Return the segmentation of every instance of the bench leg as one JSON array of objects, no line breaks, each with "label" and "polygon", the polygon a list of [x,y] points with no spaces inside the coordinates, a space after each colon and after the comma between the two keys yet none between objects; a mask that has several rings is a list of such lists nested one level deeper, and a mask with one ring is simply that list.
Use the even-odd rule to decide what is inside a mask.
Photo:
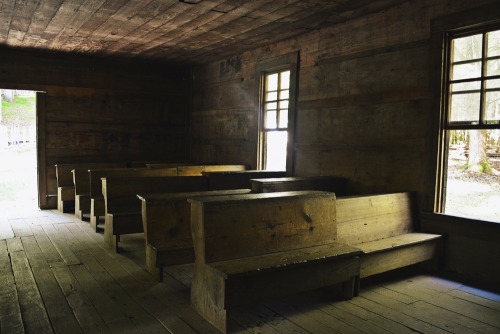
[{"label": "bench leg", "polygon": [[227,333],[227,311],[224,304],[225,297],[224,297],[226,288],[224,279],[218,275],[212,270],[206,266],[195,264],[195,268],[193,274],[193,281],[191,289],[191,304],[194,310],[219,330],[223,333]]},{"label": "bench leg", "polygon": [[115,252],[118,253],[119,253],[119,249],[120,235],[116,234],[114,238],[115,238]]}]

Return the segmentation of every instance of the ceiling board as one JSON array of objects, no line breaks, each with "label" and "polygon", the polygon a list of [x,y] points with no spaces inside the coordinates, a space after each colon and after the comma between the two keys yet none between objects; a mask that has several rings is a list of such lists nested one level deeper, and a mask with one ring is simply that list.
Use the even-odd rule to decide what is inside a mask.
[{"label": "ceiling board", "polygon": [[263,46],[367,13],[382,10],[404,0],[202,0],[195,4],[173,0],[4,0],[0,4],[0,45],[15,48],[30,48],[68,53],[95,55],[105,57],[198,63],[211,61]]}]

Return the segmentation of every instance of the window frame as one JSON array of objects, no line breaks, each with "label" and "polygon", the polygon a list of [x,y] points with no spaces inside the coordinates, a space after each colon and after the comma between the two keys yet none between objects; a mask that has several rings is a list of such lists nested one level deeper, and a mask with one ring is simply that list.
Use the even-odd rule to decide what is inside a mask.
[{"label": "window frame", "polygon": [[288,115],[288,124],[287,128],[288,138],[286,154],[286,174],[293,177],[295,170],[295,158],[294,153],[296,125],[297,98],[299,59],[299,51],[271,58],[258,61],[256,65],[256,75],[258,87],[256,88],[258,101],[255,102],[258,107],[257,114],[258,126],[257,168],[261,170],[264,168],[264,161],[265,151],[264,146],[265,142],[264,111],[264,91],[266,74],[270,74],[286,70],[290,70],[290,77]]},{"label": "window frame", "polygon": [[[423,209],[427,208],[433,212],[444,213],[448,164],[449,131],[457,129],[468,129],[475,130],[500,128],[497,124],[449,124],[449,119],[448,70],[450,66],[451,38],[460,36],[473,35],[488,30],[498,30],[491,27],[500,27],[500,4],[492,4],[438,18],[431,20],[431,36],[430,45],[432,53],[431,58],[431,90],[436,93],[432,99],[433,119],[431,127],[430,150],[434,158],[431,168],[434,178],[430,178],[430,189],[434,189],[433,193],[423,200]],[[484,78],[483,71],[480,76]],[[484,55],[483,51],[482,60]]]}]

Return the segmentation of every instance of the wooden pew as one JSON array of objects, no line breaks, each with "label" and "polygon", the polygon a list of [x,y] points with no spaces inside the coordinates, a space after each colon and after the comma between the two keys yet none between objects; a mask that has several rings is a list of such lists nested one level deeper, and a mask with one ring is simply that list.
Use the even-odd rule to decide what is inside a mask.
[{"label": "wooden pew", "polygon": [[90,214],[90,186],[89,169],[116,168],[123,168],[127,167],[127,163],[90,163],[88,164],[80,164],[76,165],[71,171],[73,179],[74,190],[75,210],[75,216],[82,220],[83,220],[85,214]]},{"label": "wooden pew", "polygon": [[279,192],[288,191],[311,190],[317,190],[335,192],[336,196],[345,196],[348,194],[347,185],[347,179],[335,176],[312,176],[308,177],[287,177],[267,178],[251,179],[251,190],[256,193]]},{"label": "wooden pew", "polygon": [[174,176],[154,177],[118,176],[107,176],[102,178],[102,191],[105,202],[105,215],[104,240],[118,252],[119,247],[120,235],[143,232],[143,228],[141,210],[141,202],[137,197],[137,193],[150,193],[148,194],[171,192],[181,192],[204,191],[208,190],[208,186],[207,179],[202,176],[190,176],[180,177]]},{"label": "wooden pew", "polygon": [[354,247],[338,244],[336,240],[335,193],[303,191],[194,198],[189,200],[192,206],[192,230],[195,253],[195,262],[191,298],[193,308],[222,332],[227,332],[227,318],[233,307],[237,305],[275,298],[289,294],[318,288],[327,287],[342,283],[345,296],[351,299],[357,292],[361,251]]},{"label": "wooden pew", "polygon": [[79,163],[71,163],[57,164],[55,165],[56,171],[56,177],[58,192],[57,206],[59,211],[66,212],[72,211],[75,205],[75,188],[73,178],[72,170],[76,168],[104,168],[111,167],[126,166],[126,163],[100,162],[94,162],[90,163],[84,162]]},{"label": "wooden pew", "polygon": [[404,192],[390,194],[342,197],[337,197],[337,210],[338,242],[360,248],[364,253],[361,259],[361,278],[369,276],[421,262],[432,260],[438,261],[442,250],[441,235],[417,232],[419,227],[416,200],[413,193]]},{"label": "wooden pew", "polygon": [[203,172],[227,171],[240,171],[249,170],[248,166],[244,165],[186,165],[182,166],[177,166],[178,176],[201,176]]},{"label": "wooden pew", "polygon": [[177,167],[172,167],[170,168],[160,168],[156,169],[142,168],[118,168],[96,169],[88,169],[90,184],[90,199],[91,203],[90,214],[90,224],[97,232],[99,223],[100,217],[105,217],[105,207],[104,198],[102,192],[102,185],[101,178],[111,176],[133,176],[142,177],[165,176],[177,176]]},{"label": "wooden pew", "polygon": [[187,199],[203,196],[212,196],[233,195],[250,193],[251,189],[237,189],[235,190],[222,190],[191,192],[169,193],[138,195],[142,205],[142,220],[145,238],[146,262],[146,270],[161,281],[163,280],[163,268],[166,266],[190,263],[194,263],[194,251],[191,230],[191,209]]},{"label": "wooden pew", "polygon": [[251,179],[264,178],[277,178],[286,176],[286,171],[248,170],[242,171],[203,171],[202,175],[208,177],[209,187],[212,190],[240,189],[251,188]]}]

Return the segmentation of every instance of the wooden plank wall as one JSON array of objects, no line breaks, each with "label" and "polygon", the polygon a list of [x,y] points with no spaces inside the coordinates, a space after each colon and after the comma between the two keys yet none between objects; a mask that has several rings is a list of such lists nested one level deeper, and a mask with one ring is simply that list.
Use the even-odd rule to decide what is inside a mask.
[{"label": "wooden plank wall", "polygon": [[445,251],[446,257],[443,264],[444,270],[458,274],[474,283],[478,282],[493,288],[497,287],[500,280],[500,266],[496,265],[500,260],[500,248],[499,244],[500,236],[500,224],[492,222],[469,219],[432,213],[422,213],[420,218],[422,230],[427,232],[443,234],[445,237]]},{"label": "wooden plank wall", "polygon": [[41,204],[43,208],[53,208],[56,204],[55,199],[44,195],[57,194],[54,164],[58,163],[116,161],[177,161],[189,159],[189,109],[190,69],[185,66],[170,66],[137,62],[110,61],[91,57],[72,57],[62,54],[14,50],[3,47],[0,51],[2,58],[0,65],[0,84],[2,88],[16,88],[31,89],[45,92],[44,115],[38,115],[43,124],[38,124],[40,129],[45,128],[44,145],[40,149],[45,156],[45,162],[41,169],[46,178],[45,190],[43,185],[39,188],[47,193],[41,196]]},{"label": "wooden plank wall", "polygon": [[431,19],[496,1],[489,0],[467,1],[418,0],[404,2],[382,11],[368,14],[356,13],[346,21],[291,39],[230,58],[196,67],[194,71],[194,105],[192,115],[192,151],[194,160],[212,160],[229,163],[237,161],[252,165],[256,164],[258,131],[257,80],[255,69],[257,61],[296,51],[300,52],[299,84],[295,150],[295,176],[322,175],[337,175],[350,179],[356,193],[371,192],[416,191],[423,205],[432,205],[435,159],[429,152],[436,143],[432,141],[431,128],[434,117],[432,113],[430,29]]}]

